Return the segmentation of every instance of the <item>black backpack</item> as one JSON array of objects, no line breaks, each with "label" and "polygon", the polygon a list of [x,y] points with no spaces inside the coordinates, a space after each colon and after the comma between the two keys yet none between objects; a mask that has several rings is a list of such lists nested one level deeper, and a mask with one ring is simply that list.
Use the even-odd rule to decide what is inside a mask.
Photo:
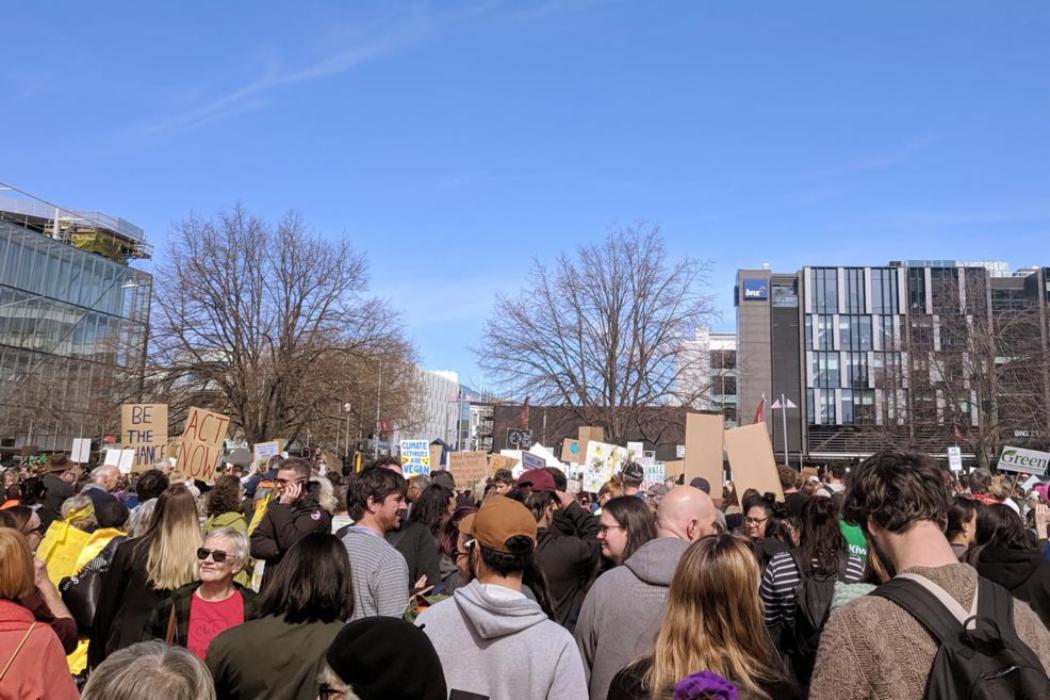
[{"label": "black backpack", "polygon": [[891,600],[912,615],[940,644],[927,681],[924,697],[930,700],[968,699],[977,700],[1044,700],[1050,697],[1050,681],[1037,656],[1017,635],[1013,620],[1013,597],[1007,590],[987,579],[979,578],[974,601],[969,612],[934,582],[916,574],[906,573],[875,589],[872,594]]},{"label": "black backpack", "polygon": [[820,574],[813,572],[811,566],[804,567],[797,552],[793,551],[791,555],[799,571],[800,581],[795,590],[794,626],[789,630],[790,638],[786,645],[797,679],[804,685],[808,685],[814,666],[821,633],[829,615],[836,582],[845,580],[849,557],[841,551],[838,556],[839,564],[836,574]]}]

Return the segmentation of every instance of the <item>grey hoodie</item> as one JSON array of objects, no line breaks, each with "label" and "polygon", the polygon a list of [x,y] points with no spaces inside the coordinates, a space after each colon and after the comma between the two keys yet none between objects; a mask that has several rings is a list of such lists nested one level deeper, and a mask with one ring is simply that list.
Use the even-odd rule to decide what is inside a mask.
[{"label": "grey hoodie", "polygon": [[416,621],[433,643],[441,661],[449,691],[466,691],[497,700],[581,700],[587,693],[582,660],[570,634],[558,624],[548,619],[536,602],[514,595],[511,590],[472,582],[456,590],[452,598],[437,603],[420,614]]},{"label": "grey hoodie", "polygon": [[691,542],[675,538],[657,538],[642,545],[624,564],[605,573],[594,582],[584,601],[575,631],[575,637],[588,671],[590,700],[605,700],[612,679],[622,667],[651,651],[654,640],[662,621],[669,586],[680,558]]}]

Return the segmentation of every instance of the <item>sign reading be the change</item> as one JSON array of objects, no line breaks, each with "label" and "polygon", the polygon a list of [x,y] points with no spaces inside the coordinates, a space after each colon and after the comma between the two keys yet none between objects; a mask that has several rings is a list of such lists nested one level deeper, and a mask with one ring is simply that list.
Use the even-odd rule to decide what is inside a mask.
[{"label": "sign reading be the change", "polygon": [[150,468],[156,463],[164,460],[166,447],[168,442],[168,404],[124,404],[121,408],[121,443],[124,449],[134,451],[134,459],[131,469],[135,471],[142,471]]}]

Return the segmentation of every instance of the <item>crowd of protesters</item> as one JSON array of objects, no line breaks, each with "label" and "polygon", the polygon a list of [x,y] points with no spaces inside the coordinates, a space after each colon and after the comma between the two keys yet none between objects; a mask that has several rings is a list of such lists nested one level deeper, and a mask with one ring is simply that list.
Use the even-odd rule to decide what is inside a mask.
[{"label": "crowd of protesters", "polygon": [[562,469],[500,470],[480,484],[458,484],[447,470],[405,478],[397,458],[381,458],[359,472],[331,468],[307,457],[275,457],[257,469],[235,453],[210,485],[183,479],[166,462],[130,477],[107,465],[83,472],[62,455],[35,468],[13,467],[2,473],[5,501],[0,508],[0,698],[102,698],[477,699],[887,699],[934,697],[1050,698],[1050,514],[1045,483],[1025,491],[1017,479],[980,469],[968,475],[950,472],[919,453],[885,451],[847,469],[839,464],[806,479],[791,466],[778,468],[784,498],[726,487],[716,494],[704,478],[646,484],[641,466],[630,462],[596,494],[580,494]]}]

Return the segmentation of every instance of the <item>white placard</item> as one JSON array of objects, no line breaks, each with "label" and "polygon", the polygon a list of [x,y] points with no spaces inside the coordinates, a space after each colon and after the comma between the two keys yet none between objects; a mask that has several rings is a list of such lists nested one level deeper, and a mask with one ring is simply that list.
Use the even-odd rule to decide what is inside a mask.
[{"label": "white placard", "polygon": [[75,463],[84,464],[90,461],[91,439],[78,438],[73,440],[73,444],[71,452],[71,460]]},{"label": "white placard", "polygon": [[961,448],[957,446],[949,446],[947,452],[948,459],[950,470],[954,472],[958,472],[962,470],[962,461]]},{"label": "white placard", "polygon": [[1037,476],[1032,474],[1022,485],[1021,483],[1021,488],[1025,491],[1031,490],[1033,486],[1042,480]]},{"label": "white placard", "polygon": [[1001,454],[998,463],[998,470],[1003,471],[1022,472],[1042,476],[1046,474],[1047,468],[1050,463],[1050,453],[1015,447],[1005,446]]}]

